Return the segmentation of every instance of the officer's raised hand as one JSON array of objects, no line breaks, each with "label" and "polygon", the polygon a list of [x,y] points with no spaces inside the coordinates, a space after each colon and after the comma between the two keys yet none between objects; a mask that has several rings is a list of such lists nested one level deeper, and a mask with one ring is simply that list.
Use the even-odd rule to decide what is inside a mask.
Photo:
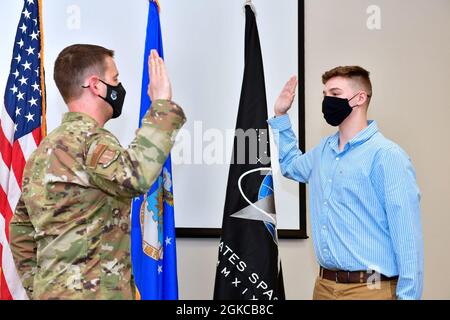
[{"label": "officer's raised hand", "polygon": [[148,95],[152,101],[161,100],[172,100],[172,90],[171,85],[164,62],[158,54],[156,50],[151,50],[148,63],[149,65],[149,74],[150,82],[148,88]]}]

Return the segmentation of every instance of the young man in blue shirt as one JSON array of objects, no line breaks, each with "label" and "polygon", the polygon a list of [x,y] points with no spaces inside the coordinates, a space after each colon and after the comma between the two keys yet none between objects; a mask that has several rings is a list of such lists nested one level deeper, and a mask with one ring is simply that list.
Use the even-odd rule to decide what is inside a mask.
[{"label": "young man in blue shirt", "polygon": [[379,132],[376,122],[367,119],[367,110],[373,93],[368,71],[358,66],[346,66],[332,69],[322,76],[324,87],[322,109],[325,120],[331,125],[340,127],[337,133],[322,140],[319,145],[304,154],[300,150],[287,113],[293,101],[297,84],[297,77],[292,77],[285,86],[275,104],[275,117],[268,120],[279,147],[279,160],[282,174],[286,177],[309,185],[311,221],[314,249],[321,269],[315,285],[313,299],[421,299],[423,283],[423,243],[420,216],[420,193],[416,182],[415,171],[407,154],[395,143],[387,139]]}]

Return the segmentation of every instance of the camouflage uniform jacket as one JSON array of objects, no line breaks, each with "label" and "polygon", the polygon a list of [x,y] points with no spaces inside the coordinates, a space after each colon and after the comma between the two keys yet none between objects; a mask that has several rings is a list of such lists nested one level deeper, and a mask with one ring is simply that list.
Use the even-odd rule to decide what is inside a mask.
[{"label": "camouflage uniform jacket", "polygon": [[146,193],[158,176],[174,142],[175,135],[186,120],[182,108],[169,101],[157,99],[142,120],[142,125],[128,149],[123,148],[112,134],[99,126],[95,120],[83,113],[70,112],[65,114],[61,125],[48,135],[31,156],[25,167],[21,197],[10,225],[11,246],[15,263],[23,284],[31,299],[134,299],[134,291],[130,254],[130,214],[132,197]]}]

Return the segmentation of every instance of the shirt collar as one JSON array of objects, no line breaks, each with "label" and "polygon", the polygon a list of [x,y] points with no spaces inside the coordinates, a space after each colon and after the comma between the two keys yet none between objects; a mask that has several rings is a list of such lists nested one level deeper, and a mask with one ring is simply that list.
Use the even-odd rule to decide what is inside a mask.
[{"label": "shirt collar", "polygon": [[96,127],[97,126],[99,125],[97,121],[93,118],[85,113],[77,112],[68,112],[64,114],[63,117],[62,121],[63,123],[68,122],[80,121],[91,124]]},{"label": "shirt collar", "polygon": [[[344,150],[346,150],[348,144],[349,147],[354,147],[362,144],[369,140],[369,139],[379,131],[376,121],[372,120],[368,120],[368,126],[357,134],[355,137],[348,141],[347,145],[345,146]],[[331,148],[332,148],[337,152],[335,153],[340,153],[338,143],[339,145],[339,132],[337,132],[337,133],[330,137],[329,141],[328,142]]]},{"label": "shirt collar", "polygon": [[347,143],[351,146],[354,146],[362,144],[367,141],[375,134],[379,131],[377,124],[374,120],[369,120],[368,123],[368,127],[367,127],[361,131],[352,139]]}]

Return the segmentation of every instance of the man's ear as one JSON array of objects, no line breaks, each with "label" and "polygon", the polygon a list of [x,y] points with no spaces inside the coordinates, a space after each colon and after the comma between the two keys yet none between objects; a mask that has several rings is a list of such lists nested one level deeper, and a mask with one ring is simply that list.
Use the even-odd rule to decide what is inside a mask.
[{"label": "man's ear", "polygon": [[359,95],[358,96],[358,104],[359,106],[364,105],[368,102],[368,95],[365,91],[361,91]]},{"label": "man's ear", "polygon": [[101,88],[100,84],[101,84],[97,76],[91,76],[85,80],[85,85],[84,83],[83,88],[87,88],[86,89],[91,91],[94,95],[101,95]]}]

